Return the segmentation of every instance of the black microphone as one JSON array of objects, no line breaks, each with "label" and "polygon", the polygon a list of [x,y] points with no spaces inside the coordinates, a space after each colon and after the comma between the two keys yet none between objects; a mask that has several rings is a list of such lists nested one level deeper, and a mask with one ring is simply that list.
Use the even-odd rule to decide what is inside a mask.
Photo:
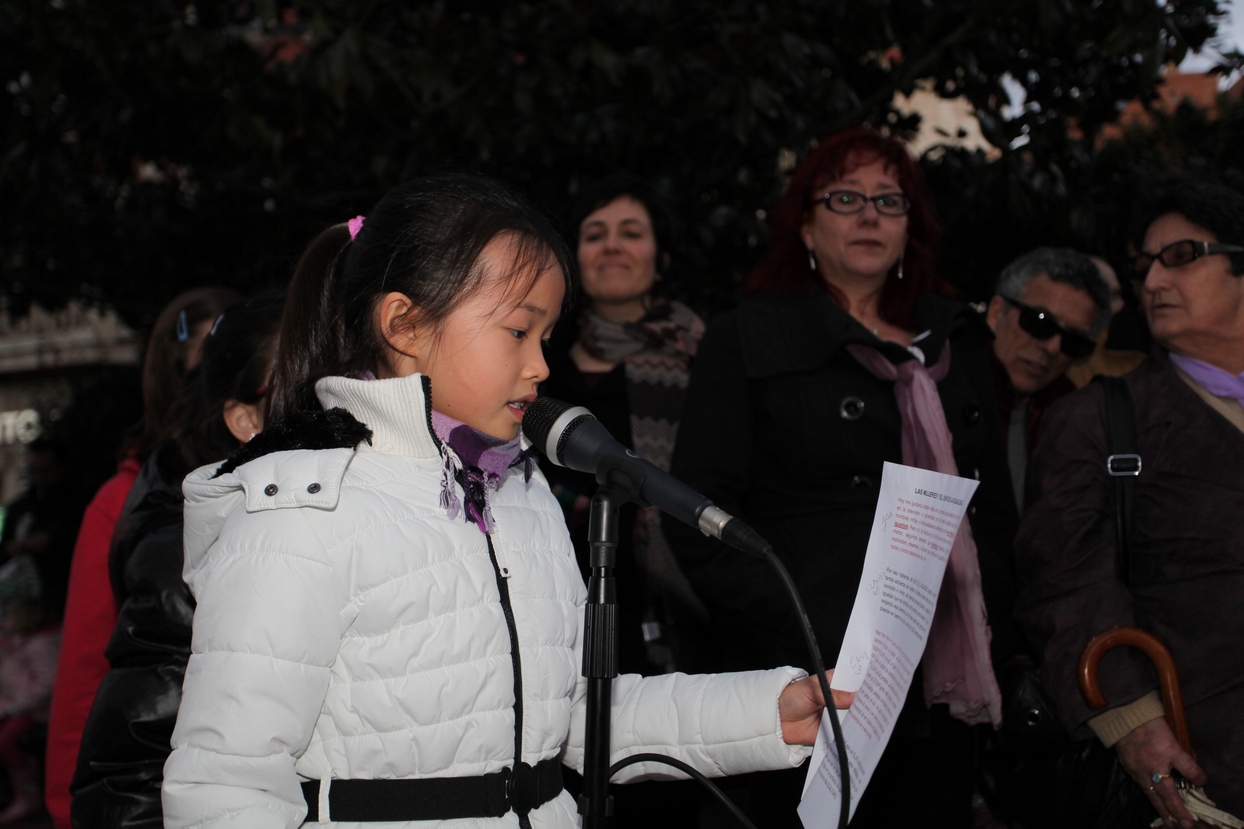
[{"label": "black microphone", "polygon": [[617,442],[588,409],[542,395],[527,407],[522,422],[522,432],[540,452],[558,465],[593,475],[599,484],[609,486],[641,506],[653,505],[680,521],[745,553],[764,556],[769,547],[762,537],[745,524],[714,505],[709,499],[679,481]]}]

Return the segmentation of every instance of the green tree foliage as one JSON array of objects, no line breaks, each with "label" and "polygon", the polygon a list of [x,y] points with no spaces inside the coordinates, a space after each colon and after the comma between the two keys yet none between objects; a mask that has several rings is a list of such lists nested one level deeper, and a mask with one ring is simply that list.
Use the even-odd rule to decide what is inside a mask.
[{"label": "green tree foliage", "polygon": [[1097,230],[1104,249],[1124,252],[1129,240],[1129,218],[1127,207],[1138,200],[1153,179],[1167,175],[1184,173],[1219,181],[1244,193],[1244,99],[1234,95],[1225,94],[1219,97],[1212,114],[1187,102],[1181,103],[1174,112],[1153,112],[1147,124],[1128,126],[1121,136],[1105,143],[1093,159],[1092,186],[1095,198],[1108,208],[1100,214]]},{"label": "green tree foliage", "polygon": [[[684,225],[681,258],[684,293],[708,309],[731,302],[740,277],[764,248],[763,212],[779,193],[784,173],[814,140],[848,124],[869,123],[908,135],[917,121],[892,109],[894,94],[928,81],[940,95],[970,100],[1001,160],[952,151],[925,159],[946,231],[942,268],[970,296],[1011,255],[1045,241],[1092,241],[1099,232],[1091,167],[1098,134],[1127,99],[1150,97],[1162,65],[1203,44],[1214,32],[1220,0],[769,0],[551,0],[501,3],[310,0],[292,4],[91,3],[86,0],[0,0],[0,66],[6,87],[0,179],[0,249],[5,295],[18,308],[35,296],[52,305],[76,293],[107,300],[138,319],[189,284],[222,283],[246,288],[284,279],[303,244],[323,225],[360,213],[400,179],[446,168],[478,169],[511,180],[557,215],[583,183],[621,169],[644,175],[670,196]],[[1005,76],[1025,91],[1023,110],[1008,119]]]}]

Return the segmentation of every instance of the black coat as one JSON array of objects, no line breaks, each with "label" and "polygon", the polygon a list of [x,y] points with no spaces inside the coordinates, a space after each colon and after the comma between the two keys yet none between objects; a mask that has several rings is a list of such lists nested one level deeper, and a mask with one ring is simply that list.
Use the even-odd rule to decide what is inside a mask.
[{"label": "black coat", "polygon": [[113,588],[120,614],[106,653],[111,667],[100,686],[85,727],[73,782],[71,816],[75,829],[163,827],[160,793],[164,763],[171,751],[171,738],[181,698],[182,683],[190,651],[194,599],[182,578],[183,556],[182,540],[183,522],[181,482],[186,472],[176,447],[170,444],[159,449],[143,467],[126,502],[114,533],[109,563]]},{"label": "black coat", "polygon": [[[710,326],[697,354],[671,473],[756,529],[773,546],[798,586],[824,657],[831,668],[846,629],[862,571],[884,461],[901,463],[900,418],[892,383],[875,378],[843,349],[848,343],[876,343],[875,337],[823,294],[800,296],[757,295]],[[991,335],[978,314],[959,304],[930,297],[915,308],[917,329],[932,331],[917,343],[931,365],[948,342],[953,354],[948,372],[937,386],[950,430],[959,474],[981,482],[968,511],[979,553],[986,603],[991,619],[995,662],[1017,646],[1011,616],[1014,585],[1011,545],[1017,519],[997,413],[990,363]],[[666,531],[686,573],[710,610],[722,655],[720,670],[761,668],[789,664],[812,668],[796,620],[777,577],[766,562],[739,554],[675,522],[666,521]],[[920,712],[920,680],[917,676],[906,707]],[[894,360],[911,358],[904,348],[891,344],[883,346]]]}]

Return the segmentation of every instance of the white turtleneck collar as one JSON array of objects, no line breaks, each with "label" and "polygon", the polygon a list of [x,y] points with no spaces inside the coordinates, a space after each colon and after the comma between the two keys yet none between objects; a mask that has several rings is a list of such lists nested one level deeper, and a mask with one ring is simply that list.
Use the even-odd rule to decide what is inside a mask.
[{"label": "white turtleneck collar", "polygon": [[402,378],[361,380],[340,376],[325,377],[315,384],[316,394],[325,410],[340,406],[373,431],[371,447],[374,451],[420,458],[439,458],[439,450],[431,432],[429,396],[424,376],[416,373]]}]

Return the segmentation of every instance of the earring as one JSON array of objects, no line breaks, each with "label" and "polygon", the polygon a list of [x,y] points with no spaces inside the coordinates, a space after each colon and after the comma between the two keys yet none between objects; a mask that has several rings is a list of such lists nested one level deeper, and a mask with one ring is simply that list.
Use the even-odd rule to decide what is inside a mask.
[{"label": "earring", "polygon": [[811,247],[807,248],[808,254],[808,261],[810,269],[814,271],[817,270],[816,262],[813,251]]},{"label": "earring", "polygon": [[897,275],[897,279],[902,280],[904,275],[903,264],[903,259],[901,256],[898,262]]}]

